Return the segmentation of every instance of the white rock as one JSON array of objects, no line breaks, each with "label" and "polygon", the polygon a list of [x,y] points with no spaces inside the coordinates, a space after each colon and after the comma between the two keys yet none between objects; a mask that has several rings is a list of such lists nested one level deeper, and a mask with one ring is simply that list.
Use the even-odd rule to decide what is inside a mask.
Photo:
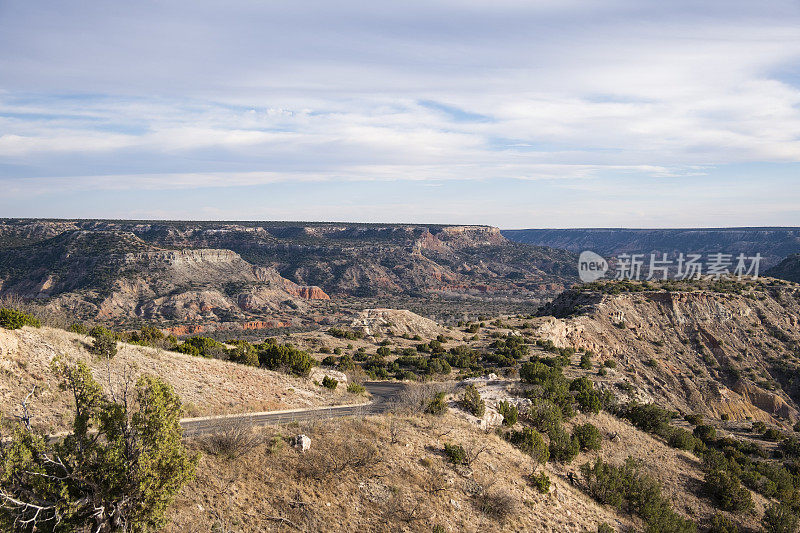
[{"label": "white rock", "polygon": [[479,424],[482,428],[486,428],[497,427],[501,425],[504,417],[498,412],[491,408],[487,408],[482,418],[479,422]]},{"label": "white rock", "polygon": [[336,370],[320,368],[321,367],[313,367],[309,374],[309,379],[322,383],[325,376],[336,380],[343,385],[347,385],[348,380],[345,374]]},{"label": "white rock", "polygon": [[311,443],[311,439],[303,434],[295,436],[292,443],[295,448],[296,449],[301,452],[304,452],[310,449]]}]

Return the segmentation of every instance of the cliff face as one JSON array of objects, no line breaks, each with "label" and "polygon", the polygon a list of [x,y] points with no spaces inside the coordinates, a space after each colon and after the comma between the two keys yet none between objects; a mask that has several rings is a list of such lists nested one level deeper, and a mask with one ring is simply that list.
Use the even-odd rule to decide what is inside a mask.
[{"label": "cliff face", "polygon": [[[246,322],[253,317],[264,318],[281,325],[288,323],[283,315],[292,310],[303,310],[307,300],[329,298],[319,287],[298,285],[284,278],[273,268],[253,266],[236,253],[226,249],[162,249],[141,239],[132,232],[103,229],[73,229],[46,239],[52,232],[42,231],[43,223],[35,223],[27,234],[34,242],[37,234],[42,239],[27,245],[5,247],[0,258],[0,266],[4,279],[0,292],[45,301],[51,309],[65,311],[78,318],[92,318],[120,323],[141,319],[160,322]],[[17,228],[13,234],[18,235],[24,233]],[[64,226],[57,223],[54,232]]]},{"label": "cliff face", "polygon": [[734,419],[797,418],[800,404],[800,286],[768,280],[747,284],[740,293],[715,291],[707,288],[689,292],[646,291],[611,295],[596,292],[566,291],[544,310],[555,317],[545,318],[539,327],[539,334],[561,346],[572,346],[593,351],[601,361],[612,357],[623,364],[617,370],[621,377],[637,386],[645,398],[652,397],[680,411],[705,413],[717,416],[725,412]]},{"label": "cliff face", "polygon": [[429,295],[523,302],[551,297],[571,283],[575,270],[575,257],[567,252],[516,244],[505,239],[497,228],[478,226],[439,226],[360,224],[152,222],[0,220],[0,294],[12,294],[49,301],[53,307],[108,320],[139,318],[151,320],[239,320],[247,318],[285,319],[285,314],[301,314],[311,303],[346,297],[402,297],[424,299]]}]

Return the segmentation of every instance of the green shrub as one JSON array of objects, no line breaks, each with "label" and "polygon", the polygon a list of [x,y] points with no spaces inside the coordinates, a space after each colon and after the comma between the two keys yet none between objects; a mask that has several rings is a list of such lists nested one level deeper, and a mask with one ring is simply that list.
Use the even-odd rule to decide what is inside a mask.
[{"label": "green shrub", "polygon": [[317,363],[308,353],[299,350],[290,345],[281,345],[271,342],[266,342],[257,346],[260,364],[265,367],[274,370],[282,370],[298,376],[308,376],[312,367]]},{"label": "green shrub", "polygon": [[355,369],[355,364],[351,355],[345,354],[340,357],[338,364],[338,369],[342,371],[351,371]]},{"label": "green shrub", "polygon": [[618,467],[605,462],[598,457],[593,464],[587,462],[580,467],[583,478],[587,485],[588,493],[596,500],[605,505],[609,505],[619,510],[625,501],[627,492],[634,473],[634,465],[633,460],[629,458],[625,465]]},{"label": "green shrub", "polygon": [[441,415],[445,414],[448,410],[448,405],[445,399],[445,392],[438,392],[430,401],[425,410],[426,413],[436,415]]},{"label": "green shrub", "polygon": [[581,369],[590,370],[592,367],[591,359],[589,355],[585,353],[581,355],[579,366]]},{"label": "green shrub", "polygon": [[747,488],[743,487],[738,477],[728,471],[720,469],[716,469],[706,473],[703,487],[704,491],[717,505],[721,510],[736,512],[743,512],[751,509],[753,505],[751,493]]},{"label": "green shrub", "polygon": [[333,367],[337,365],[337,361],[336,357],[332,356],[327,356],[321,360],[321,365],[331,367]]},{"label": "green shrub", "polygon": [[485,403],[474,384],[470,384],[466,387],[462,401],[462,407],[473,415],[479,418],[483,416],[486,408]]},{"label": "green shrub", "polygon": [[463,447],[459,445],[451,445],[445,442],[444,448],[444,452],[450,462],[455,465],[460,465],[465,463],[467,456],[465,451]]},{"label": "green shrub", "polygon": [[639,404],[635,402],[631,402],[622,409],[621,415],[628,419],[638,428],[644,431],[661,435],[666,433],[672,416],[670,412],[654,404]]},{"label": "green shrub", "polygon": [[114,337],[107,335],[103,335],[94,338],[92,344],[89,349],[90,352],[102,358],[109,359],[113,358],[117,353],[117,342]]},{"label": "green shrub", "polygon": [[535,473],[530,476],[531,483],[541,494],[545,494],[549,493],[550,486],[551,484],[549,476],[544,472],[537,474]]},{"label": "green shrub", "polygon": [[503,417],[503,425],[509,427],[513,427],[516,423],[518,419],[518,411],[516,406],[506,401],[499,402],[498,408],[499,412]]},{"label": "green shrub", "polygon": [[766,431],[767,427],[765,423],[761,421],[757,421],[752,423],[752,431],[755,433],[762,433],[762,434]]},{"label": "green shrub", "polygon": [[768,428],[763,435],[763,439],[771,441],[778,441],[784,436],[781,432],[775,428]]},{"label": "green shrub", "polygon": [[580,450],[580,445],[577,439],[571,437],[563,428],[559,428],[548,435],[550,439],[549,450],[550,459],[562,463],[567,464],[571,463],[578,454]]},{"label": "green shrub", "polygon": [[533,403],[530,408],[527,415],[530,421],[537,430],[543,433],[549,433],[561,427],[563,420],[562,410],[552,402],[547,400],[540,400]]},{"label": "green shrub", "polygon": [[789,505],[782,503],[773,503],[765,509],[764,515],[762,519],[762,523],[765,533],[796,533],[798,530],[798,515]]},{"label": "green shrub", "polygon": [[347,391],[348,393],[357,394],[364,394],[366,390],[364,386],[358,383],[352,382],[350,382],[347,387]]},{"label": "green shrub", "polygon": [[11,308],[0,308],[0,328],[12,330],[18,329],[24,326],[30,326],[36,328],[41,327],[41,323],[36,317]]},{"label": "green shrub", "polygon": [[540,433],[534,429],[525,427],[520,431],[512,431],[508,436],[508,440],[522,451],[532,457],[537,463],[542,464],[547,462],[549,458],[549,449]]},{"label": "green shrub", "polygon": [[694,436],[693,434],[686,430],[681,428],[671,428],[667,437],[667,443],[671,447],[688,451],[694,451],[701,445],[701,441]]},{"label": "green shrub", "polygon": [[800,458],[800,438],[793,436],[787,438],[780,442],[779,448],[784,454],[784,455],[794,459]]},{"label": "green shrub", "polygon": [[256,348],[251,344],[243,340],[228,341],[234,346],[228,350],[228,359],[237,363],[256,367],[260,364]]},{"label": "green shrub", "polygon": [[338,338],[342,338],[350,340],[355,340],[360,339],[364,336],[362,331],[356,331],[346,330],[336,327],[332,327],[326,332],[330,335]]},{"label": "green shrub", "polygon": [[694,426],[695,426],[699,425],[703,423],[703,419],[702,415],[696,414],[688,414],[684,416],[684,418],[688,423]]},{"label": "green shrub", "polygon": [[693,431],[693,435],[704,442],[707,443],[714,440],[716,437],[716,427],[702,424],[695,427]]},{"label": "green shrub", "polygon": [[[177,340],[173,335],[167,336],[159,329],[152,325],[146,325],[141,327],[139,331],[132,331],[118,335],[122,341],[134,344],[172,350],[177,346]],[[243,343],[246,341],[231,341],[232,344],[238,342]]]},{"label": "green shrub", "polygon": [[608,368],[616,368],[617,364],[617,362],[616,361],[612,359],[607,359],[609,360],[604,361],[603,365]]},{"label": "green shrub", "polygon": [[[226,353],[226,349],[224,345],[210,338],[199,336],[194,336],[187,339],[181,344],[176,347],[175,351],[205,358],[222,358]],[[93,337],[96,334],[92,333]]]},{"label": "green shrub", "polygon": [[88,329],[82,322],[77,322],[70,325],[68,329],[69,332],[77,333],[78,334],[85,335],[88,333]]},{"label": "green shrub", "polygon": [[[75,414],[70,435],[54,443],[21,427],[0,451],[0,483],[4,498],[0,519],[0,530],[5,531],[158,531],[167,525],[166,511],[184,484],[193,478],[197,460],[183,447],[180,423],[181,403],[171,387],[157,378],[141,377],[130,391],[132,402],[118,402],[105,395],[86,364],[82,362],[73,367],[58,361],[54,365],[60,376],[62,389],[69,390],[75,401]],[[15,501],[29,502],[40,507],[11,504]]]},{"label": "green shrub", "polygon": [[324,375],[322,382],[322,386],[331,390],[335,390],[336,389],[338,385],[338,381],[337,380],[326,375],[325,377]]},{"label": "green shrub", "polygon": [[597,529],[597,533],[615,533],[615,531],[612,526],[604,522],[600,524],[599,524]]},{"label": "green shrub", "polygon": [[569,389],[574,395],[578,408],[583,412],[597,414],[601,407],[601,399],[599,393],[595,390],[591,381],[584,376],[573,381],[570,385]]},{"label": "green shrub", "polygon": [[577,426],[573,429],[572,437],[578,441],[581,450],[600,450],[602,443],[602,437],[599,430],[592,423],[585,423],[585,424]]},{"label": "green shrub", "polygon": [[710,520],[707,533],[740,533],[740,529],[738,527],[733,521],[721,514],[717,513]]},{"label": "green shrub", "polygon": [[602,503],[607,504],[619,509],[626,503],[629,510],[643,519],[647,525],[645,533],[696,533],[696,526],[691,522],[680,517],[671,507],[668,500],[661,494],[661,488],[655,479],[644,472],[640,464],[629,457],[622,466],[614,466],[604,462],[598,458],[593,465],[589,463],[584,464],[581,469],[589,494]]}]

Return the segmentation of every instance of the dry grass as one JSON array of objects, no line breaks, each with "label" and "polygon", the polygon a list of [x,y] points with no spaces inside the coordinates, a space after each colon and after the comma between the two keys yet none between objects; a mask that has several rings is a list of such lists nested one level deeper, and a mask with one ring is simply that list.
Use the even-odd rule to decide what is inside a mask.
[{"label": "dry grass", "polygon": [[200,416],[353,403],[367,400],[348,393],[341,387],[334,391],[314,385],[310,380],[296,378],[280,373],[219,360],[205,359],[147,347],[120,344],[117,356],[108,364],[87,353],[90,338],[57,329],[46,328],[36,329],[26,327],[15,331],[0,329],[0,411],[7,416],[14,413],[28,392],[36,385],[36,396],[31,402],[34,426],[46,431],[61,431],[70,423],[71,402],[68,396],[58,389],[57,381],[50,368],[51,360],[57,356],[86,361],[101,384],[109,390],[126,377],[147,374],[160,376],[171,384],[183,401],[187,416]]},{"label": "dry grass", "polygon": [[[494,434],[482,432],[457,416],[438,417],[426,416],[372,417],[264,430],[270,443],[257,447],[236,461],[204,453],[194,482],[185,488],[170,511],[169,532],[210,531],[246,532],[265,531],[429,531],[438,523],[450,532],[507,531],[579,532],[596,530],[598,522],[629,525],[629,521],[600,506],[551,471],[555,491],[544,496],[525,481],[534,466],[531,459]],[[469,468],[449,466],[441,451],[445,441],[485,450]],[[311,449],[303,455],[288,446],[275,446],[276,437],[282,441],[301,432],[312,438]]]}]

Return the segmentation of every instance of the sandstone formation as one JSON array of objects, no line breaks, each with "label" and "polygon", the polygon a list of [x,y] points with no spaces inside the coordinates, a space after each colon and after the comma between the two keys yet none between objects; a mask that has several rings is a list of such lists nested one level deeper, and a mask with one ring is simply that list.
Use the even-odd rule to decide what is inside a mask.
[{"label": "sandstone formation", "polygon": [[407,335],[411,337],[418,335],[423,338],[430,339],[448,333],[448,330],[432,320],[420,316],[408,310],[384,309],[367,309],[359,313],[350,326],[361,331],[367,336],[388,333],[395,336]]},{"label": "sandstone formation", "polygon": [[425,302],[431,298],[462,298],[465,305],[482,310],[483,302],[501,302],[504,306],[525,304],[553,296],[572,282],[576,257],[567,252],[509,242],[497,228],[482,226],[448,226],[300,223],[147,222],[86,220],[67,221],[1,220],[0,229],[0,294],[34,298],[73,315],[118,323],[140,320],[159,321],[173,327],[174,322],[201,321],[221,322],[306,315],[306,310],[330,300],[397,297]]}]

